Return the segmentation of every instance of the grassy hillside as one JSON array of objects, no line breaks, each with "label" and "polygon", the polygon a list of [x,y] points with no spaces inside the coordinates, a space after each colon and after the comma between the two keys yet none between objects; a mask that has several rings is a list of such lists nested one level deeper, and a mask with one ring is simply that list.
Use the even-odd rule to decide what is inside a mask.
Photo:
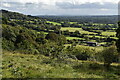
[{"label": "grassy hillside", "polygon": [[69,59],[61,60],[55,59],[51,59],[42,55],[23,54],[21,54],[16,52],[12,52],[4,51],[3,54],[3,67],[2,65],[3,73],[3,78],[35,78],[115,78],[115,80],[119,78],[119,74],[120,74],[118,70],[117,70],[120,66],[120,64],[118,67],[118,64],[113,64],[111,67],[111,71],[106,71],[103,69],[103,65],[99,63],[88,61],[81,61]]}]

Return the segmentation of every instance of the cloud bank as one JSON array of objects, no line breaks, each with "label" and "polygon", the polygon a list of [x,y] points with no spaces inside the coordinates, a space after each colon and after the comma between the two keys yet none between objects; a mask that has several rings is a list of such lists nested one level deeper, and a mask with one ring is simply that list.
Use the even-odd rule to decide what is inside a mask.
[{"label": "cloud bank", "polygon": [[8,0],[10,1],[6,0],[2,0],[1,2],[1,6],[0,8],[2,9],[6,9],[8,10],[21,12],[25,14],[40,15],[116,15],[118,11],[118,1],[120,0]]}]

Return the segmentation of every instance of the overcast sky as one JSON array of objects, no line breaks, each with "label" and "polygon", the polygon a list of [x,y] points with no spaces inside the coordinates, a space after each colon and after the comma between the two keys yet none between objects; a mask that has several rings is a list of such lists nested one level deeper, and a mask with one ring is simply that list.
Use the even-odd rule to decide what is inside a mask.
[{"label": "overcast sky", "polygon": [[34,15],[117,15],[118,13],[118,4],[119,0],[2,0],[2,1],[0,0],[1,4],[1,9],[5,9],[7,10],[20,12],[25,14]]}]

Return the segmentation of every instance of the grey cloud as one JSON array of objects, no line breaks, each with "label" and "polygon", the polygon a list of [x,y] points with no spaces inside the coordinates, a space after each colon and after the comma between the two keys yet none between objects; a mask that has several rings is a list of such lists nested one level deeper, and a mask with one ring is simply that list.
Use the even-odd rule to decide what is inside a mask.
[{"label": "grey cloud", "polygon": [[27,3],[26,2],[25,7],[35,8],[39,8],[43,6],[44,5],[46,4],[40,3]]},{"label": "grey cloud", "polygon": [[[33,3],[25,3],[13,2],[2,2],[2,8],[17,9],[23,9],[21,8],[26,9],[24,8],[28,9],[32,9],[38,7],[42,7],[43,3],[37,3],[39,4]],[[7,7],[3,4],[7,4],[11,6],[9,7]]]},{"label": "grey cloud", "polygon": [[101,4],[97,2],[93,3],[89,3],[79,4],[74,4],[67,2],[56,2],[56,6],[57,6],[63,9],[83,9],[81,8],[86,9],[117,9],[117,4],[112,3],[108,2],[104,2],[104,4]]},{"label": "grey cloud", "polygon": [[[77,4],[74,5],[74,4],[67,2],[56,2],[56,6],[53,6],[42,3],[28,3],[12,2],[2,2],[2,10],[3,9],[14,11],[16,12],[16,11],[24,14],[35,15],[53,15],[51,14],[56,15],[84,15],[91,14],[89,15],[96,14],[94,15],[101,14],[117,14],[117,4],[109,3],[104,3],[104,5],[102,5],[99,3],[87,3],[79,5]],[[7,7],[4,5],[3,4],[6,3],[10,5],[11,6]],[[109,10],[103,11],[99,9],[111,9]],[[58,8],[59,7],[61,8]]]},{"label": "grey cloud", "polygon": [[3,4],[7,4],[11,6],[10,7],[23,6],[23,4],[22,3],[14,2],[2,2],[2,7],[7,7]]},{"label": "grey cloud", "polygon": [[[44,4],[42,3],[27,3],[13,2],[2,2],[2,6],[1,4],[2,9],[12,10],[13,11],[17,11],[27,14],[33,14],[34,12],[38,12],[37,9],[38,11],[40,7],[41,9]],[[11,5],[8,7],[5,5],[3,4]]]}]

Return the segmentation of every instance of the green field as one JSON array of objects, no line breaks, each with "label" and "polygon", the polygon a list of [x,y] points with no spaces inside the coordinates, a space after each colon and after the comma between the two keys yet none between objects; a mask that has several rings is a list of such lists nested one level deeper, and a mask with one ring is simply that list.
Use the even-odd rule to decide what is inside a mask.
[{"label": "green field", "polygon": [[99,36],[94,36],[88,35],[89,38],[95,37],[96,38],[105,38],[107,37]]},{"label": "green field", "polygon": [[73,24],[78,22],[70,22],[70,24]]},{"label": "green field", "polygon": [[66,39],[71,40],[76,39],[85,40],[83,38],[73,37],[66,37]]},{"label": "green field", "polygon": [[[102,26],[106,24],[95,23],[91,23],[94,25],[98,25]],[[113,26],[113,24],[109,24],[107,25]]]},{"label": "green field", "polygon": [[44,34],[48,34],[48,32],[44,32]]},{"label": "green field", "polygon": [[61,29],[62,31],[69,30],[71,32],[75,32],[77,30],[82,34],[97,34],[97,33],[86,31],[81,28],[77,28],[69,27],[62,27]]},{"label": "green field", "polygon": [[60,23],[49,21],[47,21],[47,23],[51,23],[55,25],[62,25]]},{"label": "green field", "polygon": [[46,35],[49,33],[47,32],[36,32],[40,34],[41,33],[45,34]]},{"label": "green field", "polygon": [[112,32],[106,31],[101,33],[103,34],[102,35],[108,36],[115,35],[116,35],[116,32]]},{"label": "green field", "polygon": [[[76,22],[68,22],[71,24],[78,23]],[[64,23],[62,20],[61,23]]]},{"label": "green field", "polygon": [[111,37],[112,39],[116,39],[117,40],[119,38],[115,37]]},{"label": "green field", "polygon": [[[76,48],[81,48],[85,49],[86,48],[93,49],[98,52],[99,51],[101,51],[105,48],[101,46],[99,46],[95,47],[83,45],[76,45]],[[65,44],[65,46],[70,46],[72,44]]]}]

